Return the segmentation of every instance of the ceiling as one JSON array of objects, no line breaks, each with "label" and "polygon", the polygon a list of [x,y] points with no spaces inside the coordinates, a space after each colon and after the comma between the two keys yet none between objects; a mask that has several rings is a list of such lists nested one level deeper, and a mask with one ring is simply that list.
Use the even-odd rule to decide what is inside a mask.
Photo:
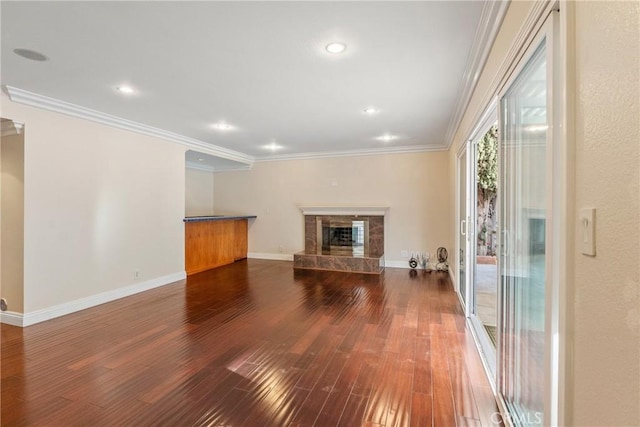
[{"label": "ceiling", "polygon": [[[252,160],[379,152],[416,151],[448,148],[447,136],[456,118],[483,11],[485,1],[359,2],[1,2],[2,84],[124,119],[193,143],[191,149],[251,164]],[[31,61],[13,53],[16,48],[30,49],[46,55],[47,61]],[[324,48],[333,41],[347,44],[342,54],[329,54]],[[135,90],[126,96],[115,89],[126,84]],[[233,128],[221,131],[212,125],[226,123]],[[363,112],[369,106],[378,109],[374,115]],[[390,141],[379,140],[384,135],[394,136]]]}]

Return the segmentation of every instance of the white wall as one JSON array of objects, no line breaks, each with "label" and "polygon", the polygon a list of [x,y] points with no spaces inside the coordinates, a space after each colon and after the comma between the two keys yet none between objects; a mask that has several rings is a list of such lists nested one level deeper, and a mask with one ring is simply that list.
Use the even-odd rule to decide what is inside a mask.
[{"label": "white wall", "polygon": [[185,176],[185,216],[191,216],[210,215],[214,213],[214,173],[209,171],[198,170],[186,167]]},{"label": "white wall", "polygon": [[[151,280],[161,280],[171,275],[184,274],[184,234],[183,223],[185,194],[184,147],[158,139],[14,103],[2,94],[3,115],[25,123],[25,196],[24,312],[28,313]],[[140,270],[140,279],[134,280],[134,270]]]},{"label": "white wall", "polygon": [[1,284],[0,293],[7,301],[9,311],[19,313],[23,312],[24,223],[24,138],[23,134],[3,136],[0,143],[1,153],[1,270]]},{"label": "white wall", "polygon": [[445,246],[450,252],[452,240],[449,231],[453,217],[446,204],[449,190],[447,152],[402,154],[265,162],[257,162],[250,171],[218,172],[214,183],[216,210],[257,215],[257,219],[249,224],[249,253],[278,254],[278,246],[283,246],[284,252],[289,254],[304,250],[304,229],[303,215],[297,206],[310,205],[390,206],[385,231],[385,254],[388,261],[408,261],[400,258],[400,250],[420,250],[434,253],[438,246]]},{"label": "white wall", "polygon": [[640,2],[575,2],[575,48],[576,150],[576,184],[575,207],[596,207],[596,257],[575,254],[575,288],[574,327],[575,338],[573,424],[607,426],[640,425],[640,158],[639,154],[640,138]]}]

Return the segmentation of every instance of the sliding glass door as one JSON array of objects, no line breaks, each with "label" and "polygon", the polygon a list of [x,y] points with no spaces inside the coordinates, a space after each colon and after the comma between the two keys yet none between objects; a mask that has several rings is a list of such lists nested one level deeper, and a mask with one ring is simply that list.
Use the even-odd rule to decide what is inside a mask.
[{"label": "sliding glass door", "polygon": [[469,215],[468,210],[470,205],[468,196],[469,176],[469,153],[468,144],[464,144],[466,145],[458,156],[458,222],[459,226],[458,247],[458,265],[457,272],[458,284],[457,289],[463,305],[466,306],[467,302],[467,284],[470,280],[468,268],[469,262]]},{"label": "sliding glass door", "polygon": [[499,263],[501,288],[500,321],[500,373],[499,390],[515,425],[541,425],[544,411],[545,345],[545,297],[548,237],[547,232],[547,187],[548,117],[550,72],[546,37],[530,47],[530,55],[525,57],[524,66],[516,72],[515,77],[502,93],[499,100],[500,116],[499,190],[500,198],[500,210],[499,221],[501,248]]},{"label": "sliding glass door", "polygon": [[459,225],[457,244],[457,290],[501,406],[513,426],[553,424],[558,412],[555,398],[550,392],[557,382],[557,361],[551,335],[555,327],[550,313],[557,290],[552,279],[550,261],[555,251],[550,218],[558,219],[551,205],[555,190],[552,181],[554,152],[559,148],[553,142],[554,104],[561,105],[561,98],[553,99],[553,55],[558,53],[552,42],[558,15],[547,20],[512,70],[505,84],[473,132],[469,141],[458,151],[457,172],[457,199],[456,214]]},{"label": "sliding glass door", "polygon": [[467,313],[484,361],[491,376],[492,382],[495,386],[496,362],[498,287],[498,277],[496,252],[497,244],[497,164],[497,110],[493,106],[472,140],[472,147],[469,152],[470,158],[469,171],[470,175],[469,214],[469,235],[470,245],[468,251],[469,289]]}]

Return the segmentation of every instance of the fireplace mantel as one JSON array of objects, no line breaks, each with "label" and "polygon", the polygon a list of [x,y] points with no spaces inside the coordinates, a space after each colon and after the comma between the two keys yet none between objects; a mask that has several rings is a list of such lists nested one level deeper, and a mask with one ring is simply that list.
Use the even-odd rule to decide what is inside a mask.
[{"label": "fireplace mantel", "polygon": [[304,215],[320,215],[341,216],[339,215],[348,216],[352,215],[359,216],[385,216],[390,206],[299,206],[300,209]]}]

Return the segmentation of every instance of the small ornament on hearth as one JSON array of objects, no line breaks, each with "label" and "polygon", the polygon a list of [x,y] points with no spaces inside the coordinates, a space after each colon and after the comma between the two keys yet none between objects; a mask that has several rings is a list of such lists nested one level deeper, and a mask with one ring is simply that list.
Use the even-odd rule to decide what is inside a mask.
[{"label": "small ornament on hearth", "polygon": [[418,260],[421,267],[426,271],[431,271],[430,264],[429,266],[430,255],[427,251],[426,253],[422,253],[418,254]]},{"label": "small ornament on hearth", "polygon": [[418,257],[414,252],[413,254],[412,252],[411,257],[408,262],[411,269],[416,269],[416,268],[418,265]]},{"label": "small ornament on hearth", "polygon": [[438,262],[436,265],[436,270],[441,271],[448,271],[448,262],[447,264],[448,254],[447,249],[443,247],[439,247],[437,250],[437,256]]}]

